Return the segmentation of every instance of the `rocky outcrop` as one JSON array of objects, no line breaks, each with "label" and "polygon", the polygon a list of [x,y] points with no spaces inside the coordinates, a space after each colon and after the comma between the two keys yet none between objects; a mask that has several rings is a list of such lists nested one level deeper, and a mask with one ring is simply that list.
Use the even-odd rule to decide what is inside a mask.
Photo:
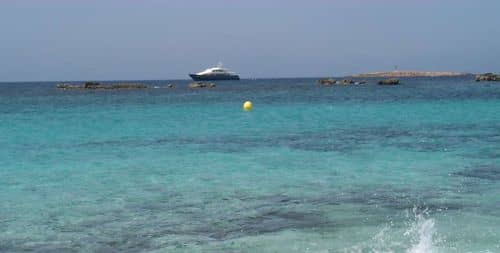
[{"label": "rocky outcrop", "polygon": [[137,83],[120,83],[118,84],[114,84],[109,87],[111,89],[142,89],[147,88],[149,87],[143,84]]},{"label": "rocky outcrop", "polygon": [[82,85],[78,85],[66,83],[57,84],[56,87],[60,89],[83,89],[87,90],[114,89],[142,89],[149,88],[147,85],[139,83],[122,83],[108,84],[104,84],[96,82],[86,82]]},{"label": "rocky outcrop", "polygon": [[97,82],[85,82],[84,84],[84,88],[89,89],[93,89],[97,88],[104,87],[103,85]]},{"label": "rocky outcrop", "polygon": [[198,82],[194,82],[189,84],[189,88],[214,88],[217,86],[213,83]]},{"label": "rocky outcrop", "polygon": [[392,78],[390,79],[382,80],[377,83],[380,85],[399,85],[400,83],[399,79],[396,79]]},{"label": "rocky outcrop", "polygon": [[333,79],[329,78],[327,79],[321,79],[316,82],[319,82],[317,83],[321,85],[325,85],[327,86],[336,84],[337,81]]},{"label": "rocky outcrop", "polygon": [[85,87],[80,85],[75,85],[67,83],[61,83],[56,85],[56,88],[63,89],[74,89],[79,88],[83,89]]},{"label": "rocky outcrop", "polygon": [[350,79],[343,79],[341,82],[341,84],[346,85],[354,84],[355,83],[354,80]]},{"label": "rocky outcrop", "polygon": [[333,85],[353,85],[353,84],[357,85],[362,84],[366,84],[366,81],[355,81],[351,79],[344,79],[340,81],[334,80],[336,79],[332,79],[328,78],[330,79],[321,79],[317,81],[320,85],[330,86]]},{"label": "rocky outcrop", "polygon": [[485,73],[483,74],[477,75],[475,80],[478,82],[483,81],[500,81],[500,75],[499,75],[492,73]]}]

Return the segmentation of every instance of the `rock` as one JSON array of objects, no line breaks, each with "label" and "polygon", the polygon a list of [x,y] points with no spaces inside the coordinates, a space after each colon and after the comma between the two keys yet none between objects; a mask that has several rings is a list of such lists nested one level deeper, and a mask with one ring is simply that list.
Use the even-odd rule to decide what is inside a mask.
[{"label": "rock", "polygon": [[392,78],[390,79],[382,80],[377,83],[380,85],[396,85],[400,84],[400,83],[399,79],[396,79]]},{"label": "rock", "polygon": [[347,85],[356,83],[351,79],[343,79],[341,82],[341,84]]},{"label": "rock", "polygon": [[57,84],[56,87],[60,89],[84,89],[88,90],[103,89],[140,89],[149,88],[147,85],[139,83],[118,83],[106,85],[96,82],[86,82],[82,85],[67,84],[65,83]]},{"label": "rock", "polygon": [[194,82],[189,84],[189,88],[213,88],[217,86],[213,83],[196,82]]},{"label": "rock", "polygon": [[84,87],[84,88],[88,89],[99,88],[97,87],[101,86],[101,84],[97,82],[85,82]]},{"label": "rock", "polygon": [[478,82],[483,81],[500,81],[500,75],[499,75],[492,73],[483,73],[485,74],[476,75],[476,79],[474,79]]},{"label": "rock", "polygon": [[59,83],[61,84],[57,84],[56,87],[60,89],[65,89],[78,88],[79,86],[74,85],[66,83]]},{"label": "rock", "polygon": [[366,81],[355,81],[352,79],[344,79],[339,81],[329,78],[327,79],[321,79],[317,81],[320,85],[330,86],[333,85],[337,84],[342,85],[361,84],[366,84]]},{"label": "rock", "polygon": [[317,83],[321,85],[325,85],[327,86],[336,84],[337,81],[333,79],[329,78],[327,79],[321,79],[316,82],[319,82]]},{"label": "rock", "polygon": [[119,83],[117,84],[113,84],[109,86],[103,86],[105,90],[106,89],[142,89],[147,88],[149,87],[143,84],[137,83]]}]

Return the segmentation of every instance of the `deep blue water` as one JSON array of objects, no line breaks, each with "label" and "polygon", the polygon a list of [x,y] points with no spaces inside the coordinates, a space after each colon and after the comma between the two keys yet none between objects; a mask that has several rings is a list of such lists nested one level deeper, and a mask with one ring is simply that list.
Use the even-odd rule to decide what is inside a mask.
[{"label": "deep blue water", "polygon": [[[500,252],[500,85],[495,83],[476,83],[469,78],[402,78],[403,85],[390,87],[376,85],[373,81],[361,86],[320,87],[311,79],[267,79],[218,82],[215,89],[189,90],[186,81],[146,81],[153,86],[164,86],[168,83],[176,83],[176,89],[74,91],[57,90],[54,83],[0,83],[0,252],[413,252]],[[250,99],[254,105],[252,112],[243,112],[241,103]]]}]

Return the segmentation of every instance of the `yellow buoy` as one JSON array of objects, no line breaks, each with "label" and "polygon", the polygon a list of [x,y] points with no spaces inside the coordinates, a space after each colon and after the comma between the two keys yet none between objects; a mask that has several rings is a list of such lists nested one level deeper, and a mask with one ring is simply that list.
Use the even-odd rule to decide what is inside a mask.
[{"label": "yellow buoy", "polygon": [[246,111],[248,111],[252,110],[253,105],[251,101],[246,101],[243,105],[243,109]]}]

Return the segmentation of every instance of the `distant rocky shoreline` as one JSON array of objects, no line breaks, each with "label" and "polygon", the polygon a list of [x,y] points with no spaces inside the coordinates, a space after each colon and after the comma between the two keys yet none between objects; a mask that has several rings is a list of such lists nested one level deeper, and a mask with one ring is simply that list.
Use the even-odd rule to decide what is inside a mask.
[{"label": "distant rocky shoreline", "polygon": [[392,78],[415,77],[451,77],[464,76],[471,75],[470,73],[454,72],[442,72],[420,71],[391,71],[389,72],[375,72],[365,73],[353,75],[353,77],[360,77],[364,78],[375,77]]}]

